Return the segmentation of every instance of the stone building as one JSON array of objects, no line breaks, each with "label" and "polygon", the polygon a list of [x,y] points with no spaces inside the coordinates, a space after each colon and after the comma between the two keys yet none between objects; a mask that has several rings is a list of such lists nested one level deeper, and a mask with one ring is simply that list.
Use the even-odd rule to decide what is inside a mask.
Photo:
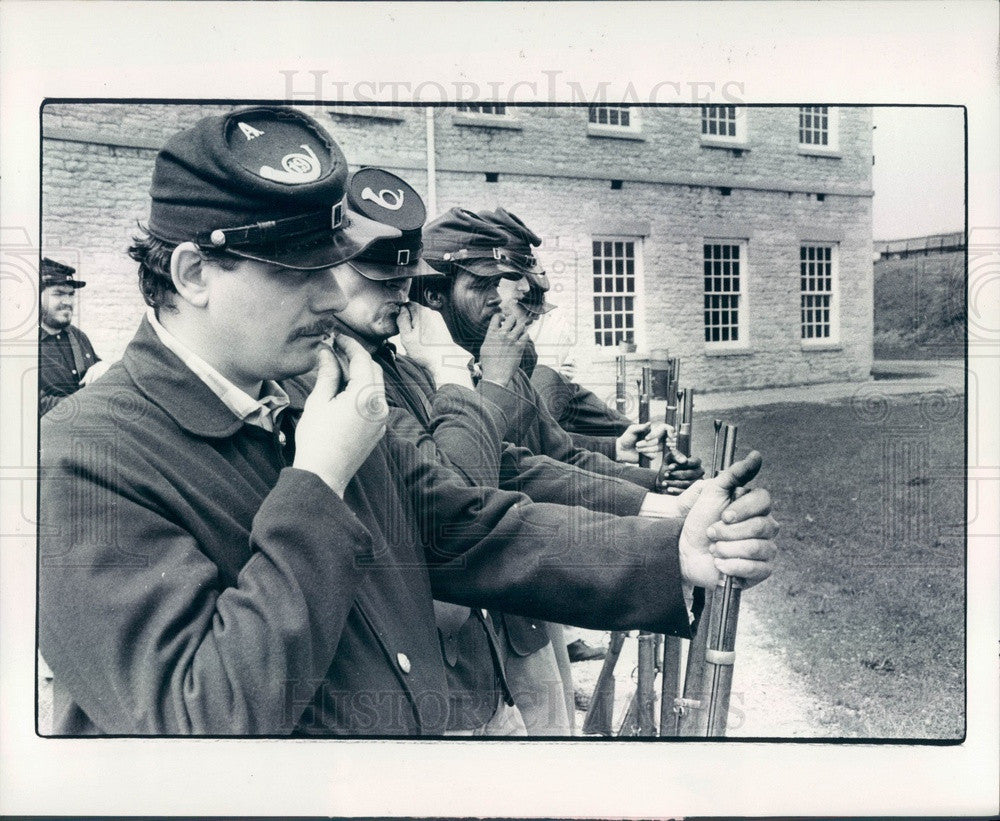
[{"label": "stone building", "polygon": [[[637,345],[635,360],[663,348],[682,360],[682,382],[702,391],[868,379],[872,358],[872,126],[870,109],[853,107],[613,106],[516,106],[492,104],[428,108],[332,105],[308,108],[338,139],[352,165],[381,165],[402,175],[424,195],[432,215],[456,205],[477,210],[502,206],[517,213],[545,240],[538,254],[549,272],[556,311],[545,318],[537,335],[541,359],[552,364],[573,357],[580,381],[612,397],[615,347],[623,339]],[[148,212],[146,192],[155,151],[172,131],[221,106],[76,104],[58,103],[43,108],[43,245],[48,256],[63,252],[93,286],[82,292],[78,317],[104,357],[120,355],[143,309],[134,283],[134,266],[123,253],[136,222]]]}]

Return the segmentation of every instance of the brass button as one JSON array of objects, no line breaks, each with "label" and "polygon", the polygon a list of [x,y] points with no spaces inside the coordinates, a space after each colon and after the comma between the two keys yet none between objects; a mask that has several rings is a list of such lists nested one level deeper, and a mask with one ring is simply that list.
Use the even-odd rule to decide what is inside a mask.
[{"label": "brass button", "polygon": [[401,670],[405,673],[409,673],[411,669],[411,663],[409,659],[406,654],[401,652],[397,654],[397,661]]},{"label": "brass button", "polygon": [[279,444],[284,445],[286,444],[287,437],[283,431],[278,431],[278,438]]}]

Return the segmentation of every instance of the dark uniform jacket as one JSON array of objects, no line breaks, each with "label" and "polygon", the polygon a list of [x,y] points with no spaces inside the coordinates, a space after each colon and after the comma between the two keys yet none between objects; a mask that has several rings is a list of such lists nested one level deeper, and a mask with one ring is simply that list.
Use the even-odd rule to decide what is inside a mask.
[{"label": "dark uniform jacket", "polygon": [[633,421],[601,401],[595,394],[569,379],[549,366],[538,364],[530,375],[530,380],[551,414],[570,436],[576,446],[603,454],[611,458],[615,457],[617,439]]},{"label": "dark uniform jacket", "polygon": [[[474,485],[520,490],[536,501],[585,506],[589,509],[624,515],[637,515],[647,491],[629,481],[595,474],[500,440],[503,436],[523,437],[535,422],[540,403],[526,390],[517,391],[481,379],[474,392],[451,385],[436,386],[429,372],[409,357],[396,354],[392,345],[385,345],[374,355],[383,367],[392,429],[415,444],[426,457],[453,467]],[[457,729],[477,726],[497,701],[490,688],[484,686],[490,675],[491,652],[495,658],[495,636],[488,625],[479,625],[480,614],[436,601],[435,610],[448,670],[449,688],[453,698],[467,705]],[[524,657],[547,645],[548,635],[541,621],[497,613],[510,651]]]},{"label": "dark uniform jacket", "polygon": [[522,359],[521,366],[552,416],[570,436],[577,447],[601,453],[610,458],[616,458],[615,441],[633,421],[602,401],[592,392],[572,381],[551,367],[539,364],[534,344],[529,340]]},{"label": "dark uniform jacket", "polygon": [[86,334],[74,326],[70,325],[58,334],[50,334],[43,328],[39,328],[39,414],[44,415],[63,398],[76,392],[81,386],[81,381],[86,372],[92,365],[100,360]]},{"label": "dark uniform jacket", "polygon": [[471,487],[389,431],[339,498],[314,474],[290,468],[293,429],[303,397],[293,384],[285,384],[294,404],[281,415],[286,440],[235,418],[214,393],[165,347],[145,320],[121,361],[89,389],[65,400],[75,406],[58,424],[43,418],[40,491],[39,648],[55,675],[55,732],[63,734],[439,734],[448,723],[445,673],[432,610],[432,596],[466,606],[495,608],[598,629],[635,628],[687,635],[688,623],[680,585],[676,520],[617,519],[602,514],[532,503],[523,495]]},{"label": "dark uniform jacket", "polygon": [[[390,411],[390,429],[413,444],[429,459],[452,467],[472,485],[523,491],[537,501],[584,505],[591,509],[631,516],[638,512],[646,491],[628,482],[599,477],[501,441],[501,431],[506,432],[512,418],[535,414],[535,408],[509,389],[482,380],[474,392],[454,385],[436,386],[427,370],[408,357],[397,354],[389,343],[375,352],[375,359],[382,365]],[[502,656],[492,619],[487,613],[442,602],[434,602],[435,614],[447,670],[452,709],[450,729],[468,729],[482,725],[491,716],[501,693],[509,696],[500,660]],[[494,614],[504,624],[509,650],[523,657],[548,645],[548,635],[541,620]],[[459,454],[456,463],[449,460],[448,453]]]}]

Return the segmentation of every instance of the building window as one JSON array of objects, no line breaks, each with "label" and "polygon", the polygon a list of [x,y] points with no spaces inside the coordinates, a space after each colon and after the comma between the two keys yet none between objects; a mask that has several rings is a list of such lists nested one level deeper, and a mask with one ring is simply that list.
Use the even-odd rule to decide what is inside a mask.
[{"label": "building window", "polygon": [[831,245],[809,245],[800,246],[801,337],[804,342],[837,342],[837,315],[836,294],[837,272],[836,247]]},{"label": "building window", "polygon": [[456,110],[463,113],[478,115],[503,116],[507,116],[507,106],[504,104],[456,104]]},{"label": "building window", "polygon": [[631,107],[627,106],[591,106],[589,109],[589,120],[590,124],[606,125],[622,127],[631,127]]},{"label": "building window", "polygon": [[801,106],[799,110],[799,149],[825,151],[835,151],[838,147],[838,118],[836,108],[827,106]]},{"label": "building window", "polygon": [[600,347],[616,347],[620,341],[635,343],[636,301],[639,259],[636,239],[611,238],[594,240],[592,244],[595,342]]},{"label": "building window", "polygon": [[522,124],[514,114],[513,110],[505,104],[494,103],[476,104],[455,104],[455,110],[452,116],[452,125],[479,128],[514,130],[522,130]]},{"label": "building window", "polygon": [[746,142],[746,110],[735,106],[701,106],[701,139],[704,144],[722,143],[727,144]]},{"label": "building window", "polygon": [[704,318],[705,340],[707,344],[727,346],[742,345],[746,344],[746,284],[746,243],[726,241],[711,241],[704,244]]},{"label": "building window", "polygon": [[702,135],[711,136],[736,137],[736,106],[702,106],[701,111]]},{"label": "building window", "polygon": [[589,106],[587,132],[589,136],[614,138],[632,140],[642,140],[639,108],[628,106]]}]

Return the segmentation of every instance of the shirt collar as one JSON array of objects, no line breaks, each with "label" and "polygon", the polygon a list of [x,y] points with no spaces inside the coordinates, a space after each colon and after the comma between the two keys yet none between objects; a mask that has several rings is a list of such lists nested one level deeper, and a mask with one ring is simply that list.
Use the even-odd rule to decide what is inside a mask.
[{"label": "shirt collar", "polygon": [[45,340],[43,339],[54,338],[67,329],[63,327],[63,329],[54,333],[50,332],[39,324],[40,339]]},{"label": "shirt collar", "polygon": [[372,353],[373,358],[385,361],[391,364],[395,363],[397,352],[396,346],[389,341],[385,341],[375,349]]},{"label": "shirt collar", "polygon": [[159,322],[152,308],[147,308],[147,319],[162,344],[177,356],[219,399],[236,417],[246,423],[271,431],[275,429],[278,417],[282,410],[290,404],[289,396],[276,382],[268,380],[263,382],[261,391],[263,398],[255,399],[234,384],[185,345]]}]

